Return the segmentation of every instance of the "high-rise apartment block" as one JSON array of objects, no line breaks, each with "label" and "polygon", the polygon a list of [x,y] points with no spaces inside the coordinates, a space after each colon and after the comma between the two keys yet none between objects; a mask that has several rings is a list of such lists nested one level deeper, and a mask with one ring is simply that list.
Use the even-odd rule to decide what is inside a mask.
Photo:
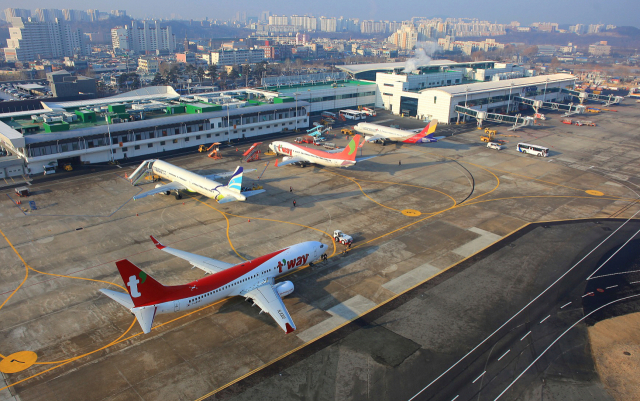
[{"label": "high-rise apartment block", "polygon": [[8,8],[4,10],[5,18],[6,22],[10,22],[12,17],[20,17],[26,19],[30,17],[31,17],[31,11],[26,9],[25,9]]},{"label": "high-rise apartment block", "polygon": [[112,38],[112,43],[114,51],[120,51],[124,52],[133,51],[137,53],[145,53],[165,50],[170,52],[174,52],[176,47],[175,43],[175,39],[170,26],[161,27],[157,21],[133,21],[132,26],[116,27],[111,30]]},{"label": "high-rise apartment block", "polygon": [[82,32],[57,19],[53,22],[43,22],[35,21],[32,17],[25,20],[19,17],[13,17],[10,21],[13,25],[9,29],[10,37],[7,41],[7,46],[4,51],[6,61],[30,61],[39,59],[60,58],[67,56],[82,55],[88,54],[87,46],[83,42],[84,36]]}]

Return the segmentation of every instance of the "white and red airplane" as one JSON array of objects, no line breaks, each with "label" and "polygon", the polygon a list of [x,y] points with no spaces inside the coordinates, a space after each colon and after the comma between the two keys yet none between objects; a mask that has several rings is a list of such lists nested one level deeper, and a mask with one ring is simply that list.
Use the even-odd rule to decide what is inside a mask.
[{"label": "white and red airplane", "polygon": [[164,246],[152,236],[150,236],[157,248],[187,261],[210,274],[202,278],[184,285],[164,286],[126,259],[117,261],[116,265],[127,288],[129,294],[101,288],[101,292],[130,310],[134,314],[144,333],[150,333],[154,318],[158,314],[192,310],[231,296],[241,296],[253,300],[253,304],[260,306],[261,312],[267,312],[287,334],[295,330],[295,326],[281,298],[292,293],[294,288],[292,281],[274,282],[275,278],[294,269],[310,264],[321,258],[328,248],[320,242],[316,241],[303,242],[239,264],[232,264]]},{"label": "white and red airplane", "polygon": [[438,139],[443,137],[434,137],[433,134],[435,132],[437,125],[437,120],[434,119],[423,129],[418,132],[411,131],[407,131],[371,123],[360,123],[354,126],[354,130],[361,133],[365,136],[367,142],[380,142],[384,145],[386,141],[394,141],[406,143],[424,143],[437,142]]},{"label": "white and red airplane", "polygon": [[324,151],[282,141],[275,141],[270,144],[269,148],[276,153],[285,155],[282,162],[276,162],[276,167],[291,164],[297,164],[303,167],[309,164],[316,164],[328,167],[347,167],[356,164],[356,158],[361,136],[355,135],[344,150],[335,152]]}]

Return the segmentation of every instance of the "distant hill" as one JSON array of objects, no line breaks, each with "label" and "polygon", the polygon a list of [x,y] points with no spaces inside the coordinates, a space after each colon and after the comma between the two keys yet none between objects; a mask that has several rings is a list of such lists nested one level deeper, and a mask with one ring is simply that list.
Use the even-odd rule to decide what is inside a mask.
[{"label": "distant hill", "polygon": [[[523,43],[526,45],[565,45],[570,42],[579,47],[585,47],[596,42],[605,40],[610,45],[614,47],[627,48],[636,48],[640,47],[640,29],[629,26],[623,26],[613,30],[595,34],[578,35],[573,33],[525,32],[510,32],[506,35],[492,37],[499,43]],[[475,37],[473,38],[460,38],[460,40],[475,40],[482,41],[487,37]]]}]

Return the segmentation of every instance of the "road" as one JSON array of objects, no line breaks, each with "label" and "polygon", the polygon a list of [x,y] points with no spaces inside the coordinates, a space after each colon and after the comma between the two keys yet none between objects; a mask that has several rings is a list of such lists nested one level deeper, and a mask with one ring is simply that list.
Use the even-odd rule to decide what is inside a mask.
[{"label": "road", "polygon": [[633,264],[640,254],[640,244],[638,224],[621,225],[550,285],[480,343],[421,390],[410,400],[509,400],[518,398],[534,376],[545,370],[558,355],[558,342],[573,340],[571,330],[587,319],[594,321],[609,316],[614,307],[628,306],[640,299],[640,281],[634,280]]}]

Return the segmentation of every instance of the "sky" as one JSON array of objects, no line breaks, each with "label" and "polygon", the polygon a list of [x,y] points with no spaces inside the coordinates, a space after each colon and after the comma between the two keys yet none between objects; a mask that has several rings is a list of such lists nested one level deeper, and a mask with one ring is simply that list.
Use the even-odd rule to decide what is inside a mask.
[{"label": "sky", "polygon": [[237,11],[246,11],[248,16],[259,16],[261,11],[269,10],[273,14],[285,15],[304,14],[320,16],[402,21],[414,16],[433,17],[456,17],[475,18],[501,23],[508,23],[515,20],[526,26],[533,22],[556,22],[560,24],[592,24],[599,23],[623,26],[628,25],[640,27],[640,0],[485,0],[403,0],[399,1],[381,0],[352,0],[348,2],[341,0],[308,1],[294,0],[194,0],[182,2],[171,0],[111,0],[107,2],[102,0],[0,0],[0,9],[12,7],[29,9],[44,8],[96,9],[107,12],[113,9],[122,9],[135,18],[169,18],[173,15],[188,19],[232,19]]}]

